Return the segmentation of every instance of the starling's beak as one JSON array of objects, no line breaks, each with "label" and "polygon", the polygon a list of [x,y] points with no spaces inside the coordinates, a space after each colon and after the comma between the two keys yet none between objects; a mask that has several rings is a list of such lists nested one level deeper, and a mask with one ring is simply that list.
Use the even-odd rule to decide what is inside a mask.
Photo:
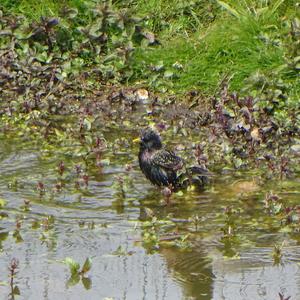
[{"label": "starling's beak", "polygon": [[134,139],[131,141],[134,143],[140,143],[141,141],[141,139],[139,137]]}]

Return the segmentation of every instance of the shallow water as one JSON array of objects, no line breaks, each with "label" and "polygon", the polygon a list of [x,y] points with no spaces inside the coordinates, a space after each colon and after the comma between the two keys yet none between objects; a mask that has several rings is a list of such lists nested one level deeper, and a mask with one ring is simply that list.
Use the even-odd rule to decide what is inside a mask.
[{"label": "shallow water", "polygon": [[[74,163],[62,154],[51,154],[21,138],[9,139],[2,134],[0,148],[0,197],[8,203],[1,209],[0,230],[0,299],[12,299],[8,266],[12,258],[18,259],[19,265],[14,284],[18,286],[21,295],[14,295],[15,299],[37,300],[46,299],[208,299],[248,299],[280,299],[279,293],[292,299],[300,299],[300,250],[297,229],[282,225],[282,216],[268,214],[263,203],[266,192],[272,190],[291,205],[299,203],[300,189],[300,180],[277,182],[259,185],[252,174],[232,172],[218,177],[205,191],[192,191],[172,195],[171,204],[166,206],[159,190],[149,184],[138,169],[136,161],[137,148],[133,147],[115,154],[108,166],[89,172],[89,181],[87,189],[81,182],[81,189],[74,189],[75,176]],[[168,220],[173,223],[160,228],[160,238],[164,241],[156,252],[143,243],[145,208],[150,208],[158,220]],[[61,261],[70,256],[81,264],[88,257],[92,258],[92,267],[85,279],[73,285],[68,267]],[[124,198],[113,183],[116,175],[129,178],[133,185],[129,185]],[[177,235],[188,235],[188,247],[171,245],[167,240]],[[280,264],[274,264],[272,253],[275,245],[284,242]],[[63,179],[58,175],[57,165],[60,160],[64,160],[66,171]],[[228,223],[235,232],[230,238],[224,238],[224,229],[228,231]],[[229,222],[224,207],[232,207],[235,211]],[[46,191],[42,196],[36,188],[38,182],[43,182]],[[59,192],[54,186],[62,180],[65,186]],[[133,170],[125,171],[125,163],[133,163]],[[196,216],[198,220],[197,226],[189,220]],[[24,200],[30,201],[29,208],[24,208]]]}]

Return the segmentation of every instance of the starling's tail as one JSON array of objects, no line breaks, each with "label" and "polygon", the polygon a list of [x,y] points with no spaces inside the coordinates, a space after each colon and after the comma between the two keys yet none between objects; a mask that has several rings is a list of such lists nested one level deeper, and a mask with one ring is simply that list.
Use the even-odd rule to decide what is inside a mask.
[{"label": "starling's tail", "polygon": [[207,185],[209,184],[210,180],[209,178],[212,176],[212,173],[207,170],[206,168],[199,166],[194,166],[187,168],[185,172],[179,175],[177,179],[178,184],[178,188],[187,188],[187,187],[192,185],[196,186],[201,189],[202,189]]}]

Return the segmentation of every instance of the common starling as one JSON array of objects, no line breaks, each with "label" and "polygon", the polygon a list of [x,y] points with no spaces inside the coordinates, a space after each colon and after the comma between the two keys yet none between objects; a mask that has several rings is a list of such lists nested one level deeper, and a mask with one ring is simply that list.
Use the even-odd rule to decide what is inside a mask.
[{"label": "common starling", "polygon": [[200,167],[192,167],[185,169],[185,172],[178,176],[176,172],[184,168],[184,161],[173,152],[165,149],[164,149],[159,135],[151,129],[145,129],[142,133],[140,140],[140,145],[139,156],[138,154],[140,168],[146,177],[146,178],[150,180],[152,184],[159,186],[171,186],[175,188],[183,187],[187,185],[187,179],[189,179],[189,183],[194,183],[190,176],[197,174],[198,183],[202,186],[206,183],[207,179],[206,175],[208,172],[204,169]]}]

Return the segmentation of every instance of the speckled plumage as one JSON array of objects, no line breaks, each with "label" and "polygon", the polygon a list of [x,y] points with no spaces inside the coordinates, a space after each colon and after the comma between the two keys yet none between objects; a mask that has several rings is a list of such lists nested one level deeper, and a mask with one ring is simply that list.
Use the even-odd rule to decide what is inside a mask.
[{"label": "speckled plumage", "polygon": [[140,167],[145,176],[155,185],[160,186],[167,186],[172,185],[175,189],[187,187],[189,185],[194,184],[201,188],[202,188],[209,183],[209,177],[211,174],[205,167],[197,166],[192,166],[184,169],[178,177],[177,171],[183,168],[184,164],[182,159],[176,155],[174,152],[164,149],[159,135],[154,131],[150,129],[146,129],[142,133],[140,141],[139,162]]},{"label": "speckled plumage", "polygon": [[148,129],[142,133],[140,146],[139,157],[139,164],[142,171],[146,177],[148,179],[154,184],[160,186],[167,186],[171,184],[175,187],[177,184],[177,176],[176,171],[180,170],[183,166],[183,161],[180,157],[176,156],[174,152],[164,149],[160,138],[158,134],[152,130]]}]

